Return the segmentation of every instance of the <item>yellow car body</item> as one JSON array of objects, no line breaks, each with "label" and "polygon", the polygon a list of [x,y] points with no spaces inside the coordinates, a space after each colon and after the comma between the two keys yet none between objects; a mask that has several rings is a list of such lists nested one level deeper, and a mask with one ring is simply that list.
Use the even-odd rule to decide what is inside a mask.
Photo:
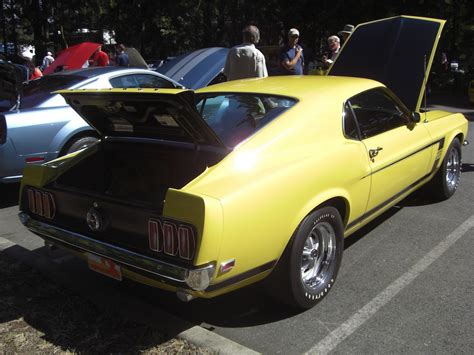
[{"label": "yellow car body", "polygon": [[[81,162],[91,161],[106,145],[122,139],[123,147],[139,140],[143,146],[154,144],[150,138],[125,137],[136,129],[118,123],[111,129],[119,136],[112,139],[105,134],[102,142],[86,150],[40,166],[27,166],[22,182],[20,202],[20,218],[26,227],[50,243],[64,247],[91,261],[91,253],[120,267],[121,275],[152,286],[175,292],[182,298],[215,297],[277,274],[290,279],[272,289],[279,295],[302,280],[306,282],[309,275],[297,274],[309,250],[314,260],[338,264],[332,269],[326,268],[325,282],[312,289],[303,287],[286,301],[300,307],[310,307],[326,294],[334,282],[342,255],[342,239],[368,223],[421,186],[434,179],[444,198],[450,197],[458,185],[460,169],[460,147],[467,135],[468,123],[463,115],[440,111],[418,113],[420,100],[416,99],[418,108],[413,114],[381,83],[371,79],[331,76],[294,76],[242,80],[215,85],[196,91],[195,95],[209,99],[230,93],[234,95],[268,95],[266,110],[271,111],[274,98],[290,99],[294,104],[233,147],[216,162],[178,188],[168,187],[161,216],[155,218],[150,206],[144,207],[142,217],[139,204],[104,196],[79,188],[82,182],[75,182],[74,197],[56,202],[66,189],[60,180],[69,175],[68,182],[81,173]],[[139,107],[181,99],[191,92],[171,89],[155,90],[76,91],[63,94],[69,103],[93,125],[106,130],[96,117],[100,114],[125,118]],[[91,228],[100,216],[90,216],[91,211],[98,212],[101,205],[111,224],[144,220],[133,237],[149,241],[151,250],[160,250],[157,244],[169,236],[171,242],[172,228],[178,228],[178,239],[187,235],[191,229],[180,235],[181,222],[193,227],[196,233],[195,254],[188,262],[149,250],[141,256],[139,249],[130,247],[126,255],[127,241],[113,241],[113,231],[93,230],[88,234],[78,224],[81,217]],[[323,221],[318,233],[329,234],[319,242],[328,242],[326,259],[317,259],[318,246],[306,247],[312,240],[299,236],[308,223],[309,216],[317,216],[309,221],[315,225]],[[350,115],[372,117],[372,111],[384,117],[373,127],[370,119],[362,126],[362,120],[352,129]],[[396,111],[389,111],[371,103],[370,96],[392,104]],[[55,221],[63,208],[75,222]],[[370,133],[392,119],[399,122],[377,133]],[[180,222],[174,227],[162,229],[167,220]],[[449,168],[449,161],[456,164],[456,169]],[[293,266],[290,271],[285,269],[286,262]],[[167,126],[176,123],[168,118]],[[332,225],[331,218],[341,219]]]}]

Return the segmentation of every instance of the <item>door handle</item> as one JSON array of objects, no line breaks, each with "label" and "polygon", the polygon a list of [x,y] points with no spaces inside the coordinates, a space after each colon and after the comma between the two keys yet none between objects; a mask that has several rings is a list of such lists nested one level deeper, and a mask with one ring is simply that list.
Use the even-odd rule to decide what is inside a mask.
[{"label": "door handle", "polygon": [[369,152],[369,157],[372,159],[378,155],[379,151],[383,150],[383,148],[382,147],[378,147],[374,149],[370,149]]}]

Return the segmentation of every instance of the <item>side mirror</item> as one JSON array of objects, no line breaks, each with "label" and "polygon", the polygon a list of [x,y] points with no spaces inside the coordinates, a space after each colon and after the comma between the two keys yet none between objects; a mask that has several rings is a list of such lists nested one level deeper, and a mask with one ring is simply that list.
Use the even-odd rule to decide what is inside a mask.
[{"label": "side mirror", "polygon": [[412,112],[411,117],[412,121],[416,123],[420,122],[421,118],[421,116],[419,112]]}]

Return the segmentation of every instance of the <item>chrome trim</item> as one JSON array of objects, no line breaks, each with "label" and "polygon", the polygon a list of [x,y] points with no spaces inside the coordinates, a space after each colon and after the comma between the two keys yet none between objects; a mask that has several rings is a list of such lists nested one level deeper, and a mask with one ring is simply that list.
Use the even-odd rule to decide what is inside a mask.
[{"label": "chrome trim", "polygon": [[15,176],[9,176],[0,178],[0,181],[6,183],[13,183],[21,180],[21,179],[23,175],[17,175]]},{"label": "chrome trim", "polygon": [[461,172],[461,162],[459,150],[454,148],[449,151],[446,160],[447,164],[446,165],[446,182],[447,186],[450,191],[454,191],[458,185]]},{"label": "chrome trim", "polygon": [[188,277],[189,269],[171,264],[142,255],[110,244],[92,239],[83,235],[76,233],[48,224],[32,219],[27,213],[19,212],[19,218],[23,225],[31,231],[41,237],[61,242],[84,251],[108,258],[118,263],[150,273],[170,280],[184,283]]},{"label": "chrome trim", "polygon": [[329,270],[336,258],[336,233],[333,226],[327,222],[320,222],[315,225],[307,236],[302,252],[300,269],[301,275],[301,280],[306,287],[313,290],[315,289],[327,281],[330,276]]},{"label": "chrome trim", "polygon": [[219,270],[219,272],[222,274],[231,271],[235,266],[236,259],[234,258],[232,259],[231,259],[221,263]]}]

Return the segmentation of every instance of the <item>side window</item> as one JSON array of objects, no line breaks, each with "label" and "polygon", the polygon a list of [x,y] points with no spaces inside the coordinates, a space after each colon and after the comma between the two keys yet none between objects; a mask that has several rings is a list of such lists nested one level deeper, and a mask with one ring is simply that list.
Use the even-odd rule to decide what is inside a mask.
[{"label": "side window", "polygon": [[113,88],[137,88],[139,87],[134,75],[127,75],[125,76],[116,77],[111,79],[110,78],[110,83]]},{"label": "side window", "polygon": [[291,107],[296,104],[296,100],[291,98],[274,96],[245,93],[227,94],[218,94],[215,96],[211,93],[208,95],[197,95],[196,107],[198,111],[209,126],[228,147],[234,147],[242,141],[266,125]]},{"label": "side window", "polygon": [[362,139],[368,138],[407,124],[409,121],[406,110],[400,105],[383,89],[373,89],[358,95],[350,99],[349,103],[357,120],[362,137]]},{"label": "side window", "polygon": [[357,124],[351,107],[349,103],[348,102],[344,105],[343,118],[343,126],[344,134],[348,139],[352,139],[359,140],[360,138]]},{"label": "side window", "polygon": [[139,74],[141,75],[136,75],[136,79],[138,83],[138,87],[141,88],[174,88],[175,86],[169,81],[163,78],[156,75],[146,74]]},{"label": "side window", "polygon": [[155,75],[147,74],[135,74],[131,75],[127,75],[114,78],[109,80],[113,88],[174,88],[174,85],[169,81],[165,79]]}]

